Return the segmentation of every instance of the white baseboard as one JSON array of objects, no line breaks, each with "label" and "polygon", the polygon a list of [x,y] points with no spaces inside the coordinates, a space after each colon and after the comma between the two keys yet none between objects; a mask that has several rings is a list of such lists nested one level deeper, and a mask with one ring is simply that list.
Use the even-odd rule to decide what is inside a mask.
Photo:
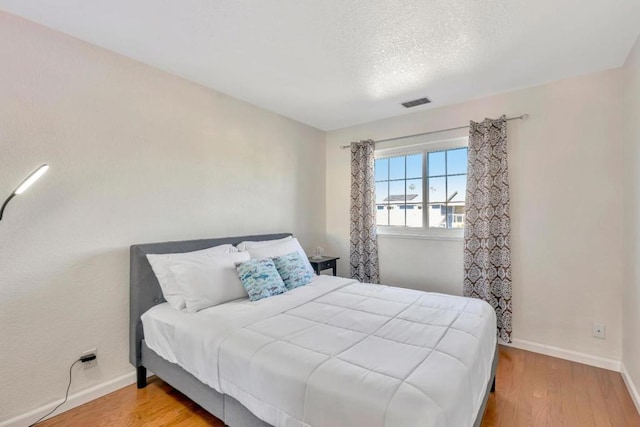
[{"label": "white baseboard", "polygon": [[627,370],[623,363],[621,367],[621,374],[633,401],[639,413],[640,411],[640,394],[638,389],[634,383]]},{"label": "white baseboard", "polygon": [[529,341],[517,339],[513,339],[513,342],[509,344],[505,343],[500,344],[508,346],[567,360],[584,364],[617,372],[621,372],[621,362],[617,360],[595,356],[584,353],[574,351],[546,345]]},{"label": "white baseboard", "polygon": [[[106,382],[78,392],[70,395],[68,401],[51,416],[55,416],[93,400],[136,382],[136,373],[132,372]],[[22,427],[29,426],[64,400],[60,399],[56,401],[26,413],[5,421],[0,422],[0,427]]]}]

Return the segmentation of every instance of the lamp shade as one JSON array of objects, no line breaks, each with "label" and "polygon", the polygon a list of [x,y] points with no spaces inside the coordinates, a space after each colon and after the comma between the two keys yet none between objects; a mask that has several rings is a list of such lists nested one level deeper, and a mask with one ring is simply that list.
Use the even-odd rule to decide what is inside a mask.
[{"label": "lamp shade", "polygon": [[49,165],[44,164],[39,167],[33,172],[24,179],[5,201],[0,209],[0,219],[1,221],[6,207],[11,200],[17,195],[23,194],[32,185],[49,169]]}]

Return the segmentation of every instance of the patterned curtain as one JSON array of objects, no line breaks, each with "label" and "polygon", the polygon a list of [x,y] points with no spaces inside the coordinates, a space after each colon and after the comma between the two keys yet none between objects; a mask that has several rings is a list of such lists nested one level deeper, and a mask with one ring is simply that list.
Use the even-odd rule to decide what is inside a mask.
[{"label": "patterned curtain", "polygon": [[375,145],[373,140],[351,143],[351,197],[350,220],[350,269],[351,277],[365,283],[379,283],[376,219],[375,184],[374,166],[375,162],[374,151]]},{"label": "patterned curtain", "polygon": [[485,300],[494,307],[497,317],[498,337],[505,342],[511,342],[512,322],[510,239],[509,192],[507,162],[507,118],[503,116],[496,120],[485,119],[482,123],[471,122],[468,152],[468,166],[464,238],[464,296]]}]

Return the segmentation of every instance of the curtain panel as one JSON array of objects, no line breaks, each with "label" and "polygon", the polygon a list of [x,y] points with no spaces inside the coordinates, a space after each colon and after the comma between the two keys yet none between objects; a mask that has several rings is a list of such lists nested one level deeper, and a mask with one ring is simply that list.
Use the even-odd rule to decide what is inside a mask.
[{"label": "curtain panel", "polygon": [[467,186],[465,213],[464,246],[464,296],[482,299],[492,305],[497,315],[498,338],[505,342],[511,342],[512,322],[512,279],[511,275],[509,193],[507,159],[507,124],[506,115],[496,120],[486,119],[480,123],[470,122]]},{"label": "curtain panel", "polygon": [[372,140],[351,143],[351,196],[350,219],[350,277],[365,283],[379,283],[377,233],[376,224],[375,181],[374,169],[375,161],[374,151],[375,144]]}]

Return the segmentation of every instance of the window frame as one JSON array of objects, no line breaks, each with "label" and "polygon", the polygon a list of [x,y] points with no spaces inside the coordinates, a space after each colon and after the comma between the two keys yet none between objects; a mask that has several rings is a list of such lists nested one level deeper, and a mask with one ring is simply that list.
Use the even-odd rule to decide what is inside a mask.
[{"label": "window frame", "polygon": [[423,227],[414,227],[387,225],[377,225],[378,236],[404,238],[430,239],[437,240],[462,240],[464,235],[464,228],[432,228],[428,227],[428,212],[429,204],[426,196],[428,183],[425,163],[429,152],[445,151],[460,148],[468,147],[468,137],[458,137],[447,139],[439,140],[428,142],[420,142],[412,144],[386,148],[376,149],[374,155],[376,160],[378,159],[399,156],[406,156],[421,153],[423,154],[423,174],[422,178],[423,184],[423,199],[422,203],[423,219]]}]

